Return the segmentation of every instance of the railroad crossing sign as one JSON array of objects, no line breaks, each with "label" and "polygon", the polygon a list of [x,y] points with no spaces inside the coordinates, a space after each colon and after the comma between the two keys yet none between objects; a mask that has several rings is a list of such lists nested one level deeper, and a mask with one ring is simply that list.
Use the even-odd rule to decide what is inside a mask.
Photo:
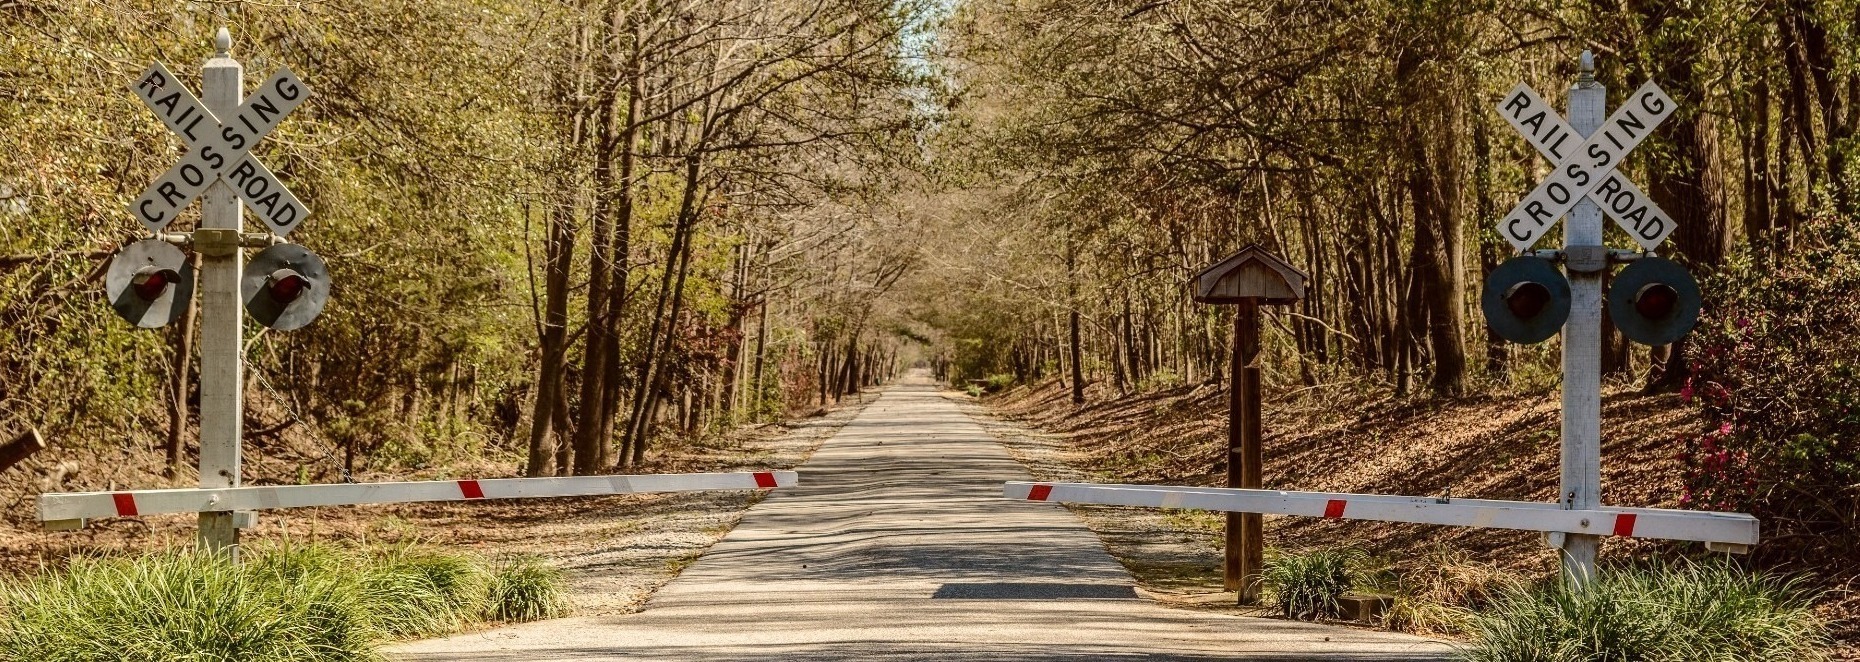
[{"label": "railroad crossing sign", "polygon": [[182,160],[157,179],[129,206],[129,211],[153,232],[159,232],[216,180],[224,180],[276,235],[285,236],[302,222],[309,212],[266,166],[248,152],[309,96],[311,90],[286,66],[268,80],[227,119],[217,118],[158,61],[131,83],[131,90],[190,148]]},{"label": "railroad crossing sign", "polygon": [[1639,188],[1616,170],[1622,159],[1675,110],[1676,104],[1651,80],[1634,92],[1624,104],[1584,141],[1529,85],[1520,82],[1502,100],[1497,108],[1504,118],[1555,166],[1554,171],[1500,221],[1497,230],[1519,251],[1528,250],[1584,197],[1591,199],[1648,252],[1658,247],[1674,229],[1674,222]]}]

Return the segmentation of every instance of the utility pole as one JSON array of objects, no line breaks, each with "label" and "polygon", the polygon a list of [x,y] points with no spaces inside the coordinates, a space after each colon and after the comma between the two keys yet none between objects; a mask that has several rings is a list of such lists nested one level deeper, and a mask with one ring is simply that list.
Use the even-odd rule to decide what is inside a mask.
[{"label": "utility pole", "polygon": [[[241,482],[243,305],[240,294],[244,258],[240,247],[244,216],[241,201],[224,180],[215,180],[203,194],[200,226],[192,241],[200,256],[201,408],[199,470],[201,489],[239,487]],[[217,54],[203,65],[203,103],[217,118],[235,117],[243,100],[243,65],[230,57],[231,38],[224,26],[216,34]],[[237,558],[238,533],[232,511],[200,512],[199,517],[199,543],[205,548]]]},{"label": "utility pole", "polygon": [[[1565,274],[1570,282],[1570,310],[1562,332],[1561,496],[1565,509],[1591,510],[1600,508],[1600,360],[1603,301],[1602,281],[1605,269],[1570,268],[1566,260]],[[1593,54],[1585,50],[1581,55],[1579,76],[1569,92],[1569,126],[1584,139],[1599,129],[1605,119],[1606,88],[1595,80]],[[1588,253],[1605,256],[1601,208],[1585,196],[1568,213],[1564,233],[1565,255]],[[1577,585],[1594,576],[1600,535],[1571,534],[1563,537],[1562,566],[1565,579]]]}]

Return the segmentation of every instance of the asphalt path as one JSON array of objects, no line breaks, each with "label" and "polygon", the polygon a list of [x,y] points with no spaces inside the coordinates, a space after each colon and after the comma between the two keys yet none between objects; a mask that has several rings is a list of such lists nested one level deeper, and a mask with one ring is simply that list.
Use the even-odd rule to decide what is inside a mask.
[{"label": "asphalt path", "polygon": [[1001,499],[1001,482],[1029,478],[1005,449],[920,374],[884,392],[802,466],[800,487],[780,490],[748,511],[735,529],[634,614],[557,619],[395,646],[389,656],[408,661],[449,660],[936,660],[962,661],[1445,660],[1452,650],[1444,644],[1405,635],[1165,607],[1137,595],[1132,579],[1077,517],[1058,505]]}]

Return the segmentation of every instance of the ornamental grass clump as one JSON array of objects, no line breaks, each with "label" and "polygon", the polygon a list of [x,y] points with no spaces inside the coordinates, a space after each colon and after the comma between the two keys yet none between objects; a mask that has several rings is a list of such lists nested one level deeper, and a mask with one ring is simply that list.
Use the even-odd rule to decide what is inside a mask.
[{"label": "ornamental grass clump", "polygon": [[566,614],[570,608],[566,595],[561,571],[535,557],[518,555],[504,558],[492,571],[486,617],[492,620],[515,622],[530,621],[556,617]]},{"label": "ornamental grass clump", "polygon": [[1359,566],[1369,557],[1362,550],[1344,547],[1318,549],[1296,554],[1280,554],[1267,561],[1260,576],[1274,606],[1287,617],[1299,620],[1314,620],[1340,617],[1339,598],[1354,587]]},{"label": "ornamental grass clump", "polygon": [[1605,568],[1586,586],[1571,589],[1558,580],[1508,591],[1473,617],[1470,630],[1474,640],[1461,654],[1467,662],[1712,662],[1735,660],[1742,662],[1812,662],[1829,659],[1831,640],[1826,626],[1811,611],[1812,594],[1795,581],[1746,571],[1727,563],[1683,562],[1642,567]]},{"label": "ornamental grass clump", "polygon": [[196,550],[168,551],[135,558],[77,558],[62,568],[0,586],[0,661],[67,662],[166,662],[174,660],[307,661],[380,661],[376,647],[391,640],[446,634],[492,620],[516,622],[566,613],[561,573],[535,558],[492,565],[477,557],[404,547],[390,550],[344,550],[326,545],[247,546],[244,563],[232,564],[223,555]]},{"label": "ornamental grass clump", "polygon": [[212,552],[188,551],[157,554],[136,559],[75,559],[64,569],[6,585],[0,592],[0,660],[52,662],[210,660],[376,660],[373,646],[382,636],[372,624],[369,609],[347,579],[325,572],[291,572],[288,576],[269,567],[233,565]]}]

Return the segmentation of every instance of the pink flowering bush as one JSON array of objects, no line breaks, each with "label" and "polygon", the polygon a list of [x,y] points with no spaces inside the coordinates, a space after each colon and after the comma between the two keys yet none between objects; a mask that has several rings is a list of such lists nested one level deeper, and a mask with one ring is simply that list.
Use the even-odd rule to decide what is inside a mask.
[{"label": "pink flowering bush", "polygon": [[1708,303],[1691,342],[1692,375],[1680,395],[1701,409],[1709,425],[1703,431],[1684,435],[1681,456],[1687,467],[1681,500],[1684,507],[1752,512],[1765,520],[1765,538],[1799,535],[1852,554],[1860,546],[1855,527],[1860,515],[1860,250],[1860,220],[1820,218],[1802,228],[1792,251],[1750,252],[1735,259],[1703,285]]}]

